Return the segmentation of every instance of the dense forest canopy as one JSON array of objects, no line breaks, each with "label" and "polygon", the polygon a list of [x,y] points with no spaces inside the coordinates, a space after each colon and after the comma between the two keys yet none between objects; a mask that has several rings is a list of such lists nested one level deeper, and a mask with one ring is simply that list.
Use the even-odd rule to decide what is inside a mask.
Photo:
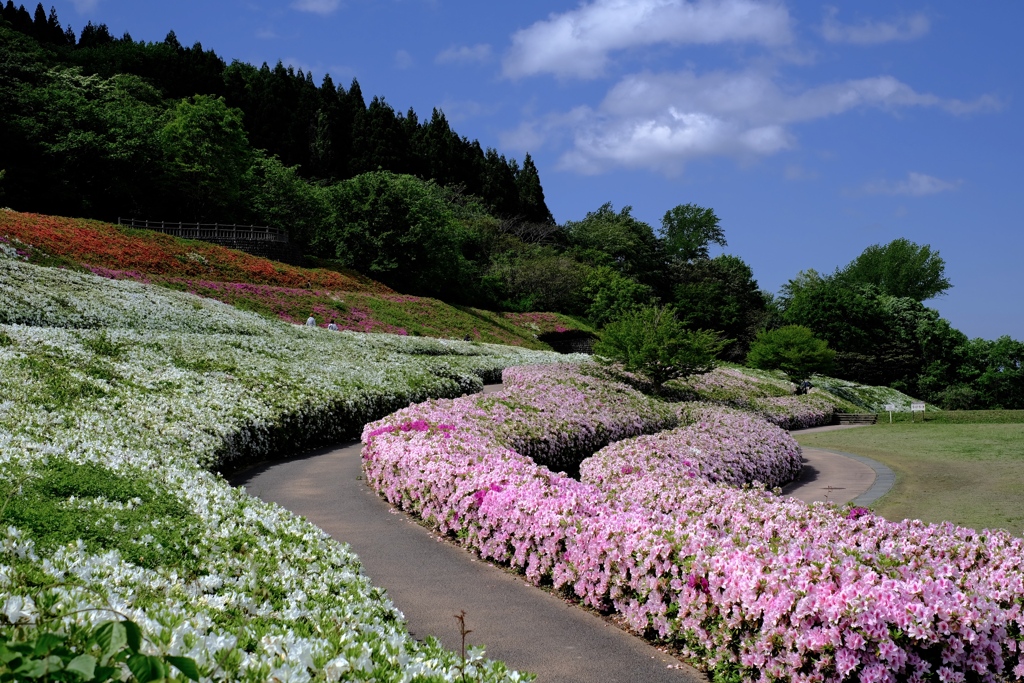
[{"label": "dense forest canopy", "polygon": [[[0,114],[5,122],[0,158],[7,195],[17,198],[18,208],[108,219],[131,215],[167,220],[234,221],[247,216],[240,180],[253,155],[260,153],[315,184],[328,184],[378,170],[411,175],[479,197],[494,215],[534,222],[552,222],[536,167],[528,154],[521,164],[454,132],[440,110],[421,121],[414,111],[396,112],[381,96],[366,103],[357,80],[346,89],[326,76],[318,87],[309,75],[278,63],[273,68],[226,61],[200,44],[182,46],[172,30],[160,43],[136,41],[128,34],[116,39],[105,25],[86,24],[77,38],[71,26],[62,29],[54,9],[48,15],[39,4],[34,15],[9,0],[3,8],[2,62]],[[214,149],[224,153],[225,161],[196,157]]]},{"label": "dense forest canopy", "polygon": [[951,288],[939,252],[903,239],[869,247],[851,263],[829,275],[805,269],[788,282],[777,297],[760,289],[750,266],[735,254],[711,254],[711,246],[727,247],[725,232],[713,209],[686,203],[667,209],[658,230],[632,215],[632,208],[603,204],[580,219],[557,224],[546,206],[539,173],[529,154],[520,163],[457,134],[438,109],[422,121],[414,111],[397,112],[380,96],[367,103],[356,80],[346,88],[325,77],[319,87],[300,69],[226,61],[200,44],[182,47],[172,30],[159,44],[112,36],[106,26],[87,24],[78,35],[39,4],[33,14],[9,1],[2,9],[0,32],[0,202],[18,210],[106,219],[132,216],[156,220],[255,223],[284,228],[305,253],[353,268],[403,292],[504,311],[550,310],[584,318],[599,328],[637,317],[652,307],[674,312],[672,325],[715,335],[722,359],[744,362],[755,338],[779,354],[798,343],[825,358],[838,377],[893,387],[948,408],[1024,408],[1024,343],[1005,337],[995,341],[970,340],[923,303]]}]

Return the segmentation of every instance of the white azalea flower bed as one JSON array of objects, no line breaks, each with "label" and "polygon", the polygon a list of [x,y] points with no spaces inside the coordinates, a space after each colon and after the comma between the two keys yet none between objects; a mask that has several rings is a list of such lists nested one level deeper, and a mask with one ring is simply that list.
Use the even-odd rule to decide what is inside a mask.
[{"label": "white azalea flower bed", "polygon": [[506,681],[525,678],[473,650],[466,663],[434,642],[417,643],[406,632],[401,615],[364,574],[350,550],[300,518],[230,487],[215,471],[357,435],[363,424],[413,402],[474,392],[509,365],[565,361],[566,356],[470,343],[331,332],[272,321],[212,301],[143,284],[32,266],[5,252],[0,257],[0,575],[0,643],[42,630],[65,633],[72,644],[94,624],[126,616],[141,626],[151,653],[194,658],[205,680],[280,681],[329,680],[462,680]]},{"label": "white azalea flower bed", "polygon": [[727,364],[706,374],[693,376],[670,383],[670,387],[678,393],[693,399],[733,406],[758,414],[770,422],[786,429],[799,429],[830,424],[835,412],[881,412],[887,402],[908,408],[913,398],[887,387],[871,387],[817,375],[812,378],[813,388],[806,395],[795,395],[795,385],[784,378],[781,373],[761,371]]}]

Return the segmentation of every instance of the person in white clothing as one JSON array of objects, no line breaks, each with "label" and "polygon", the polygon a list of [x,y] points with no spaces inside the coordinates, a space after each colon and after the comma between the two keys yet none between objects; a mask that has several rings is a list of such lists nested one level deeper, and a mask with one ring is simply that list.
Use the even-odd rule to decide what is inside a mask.
[{"label": "person in white clothing", "polygon": [[309,327],[316,327],[317,324],[315,318],[311,313],[308,319],[307,319],[305,324]]},{"label": "person in white clothing", "polygon": [[339,329],[337,325],[333,319],[329,324],[327,328],[328,330],[333,331],[338,331]]}]

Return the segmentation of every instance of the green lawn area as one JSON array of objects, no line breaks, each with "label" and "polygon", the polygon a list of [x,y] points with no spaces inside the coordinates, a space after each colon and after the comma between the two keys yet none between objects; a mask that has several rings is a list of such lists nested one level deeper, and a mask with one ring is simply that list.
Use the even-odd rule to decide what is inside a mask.
[{"label": "green lawn area", "polygon": [[833,449],[870,457],[889,466],[896,474],[896,483],[892,491],[871,506],[875,512],[891,520],[917,518],[927,522],[949,521],[973,528],[1004,528],[1017,535],[1024,534],[1024,423],[1000,423],[1011,411],[993,411],[990,415],[958,416],[970,419],[970,423],[958,422],[956,418],[913,423],[899,422],[889,425],[886,415],[879,415],[879,424],[867,427],[810,434],[793,433],[801,445]]}]

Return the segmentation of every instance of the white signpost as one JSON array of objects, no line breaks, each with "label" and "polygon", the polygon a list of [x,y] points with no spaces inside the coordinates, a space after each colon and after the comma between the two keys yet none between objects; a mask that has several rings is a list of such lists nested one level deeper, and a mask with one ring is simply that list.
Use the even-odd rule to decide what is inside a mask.
[{"label": "white signpost", "polygon": [[885,404],[883,407],[884,410],[889,413],[889,420],[892,424],[892,413],[896,411],[897,407],[893,404]]},{"label": "white signpost", "polygon": [[[921,413],[925,412],[925,402],[911,402],[911,410],[912,414],[920,412]],[[922,420],[925,418],[922,414]],[[916,417],[917,416],[911,416]]]}]

